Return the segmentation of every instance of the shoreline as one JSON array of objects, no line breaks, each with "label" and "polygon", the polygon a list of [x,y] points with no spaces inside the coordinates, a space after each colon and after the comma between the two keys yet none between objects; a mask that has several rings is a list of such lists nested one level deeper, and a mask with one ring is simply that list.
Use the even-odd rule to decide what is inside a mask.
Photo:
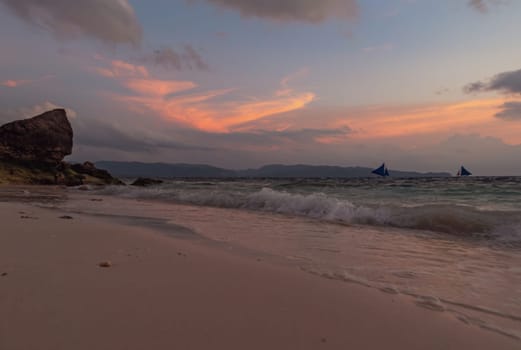
[{"label": "shoreline", "polygon": [[[4,349],[209,349],[343,349],[347,348],[430,349],[519,349],[519,341],[463,323],[448,313],[435,312],[417,307],[404,296],[388,295],[373,289],[314,276],[294,268],[280,266],[224,250],[157,233],[155,229],[127,225],[89,216],[40,208],[19,202],[0,202],[0,219],[3,223],[0,235],[0,274],[8,273],[0,278],[0,348]],[[110,260],[112,267],[102,269],[98,264]],[[61,219],[62,215],[71,215],[73,219]]]}]

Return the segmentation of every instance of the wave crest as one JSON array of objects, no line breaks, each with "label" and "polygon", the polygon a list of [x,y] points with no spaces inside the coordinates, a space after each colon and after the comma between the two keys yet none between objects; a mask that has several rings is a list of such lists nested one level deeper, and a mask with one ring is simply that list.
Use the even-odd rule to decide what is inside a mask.
[{"label": "wave crest", "polygon": [[197,190],[171,187],[141,188],[132,188],[110,187],[102,190],[104,194],[114,194],[126,197],[156,199],[184,204],[252,210],[299,216],[327,221],[335,223],[360,225],[383,226],[437,232],[465,236],[471,235],[490,238],[495,237],[511,240],[521,239],[521,216],[519,212],[496,211],[483,211],[471,206],[437,204],[408,207],[390,204],[382,204],[378,206],[357,205],[345,199],[335,198],[319,192],[307,194],[300,194],[274,190],[269,188],[263,188],[259,191],[250,193],[242,191],[212,190]]}]

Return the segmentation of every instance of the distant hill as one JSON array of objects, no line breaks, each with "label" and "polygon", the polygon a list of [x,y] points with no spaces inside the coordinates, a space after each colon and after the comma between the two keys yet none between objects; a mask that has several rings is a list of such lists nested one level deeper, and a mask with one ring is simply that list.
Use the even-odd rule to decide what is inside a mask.
[{"label": "distant hill", "polygon": [[[191,164],[144,163],[138,162],[129,162],[101,161],[96,163],[97,168],[106,169],[116,176],[123,177],[147,177],[180,178],[194,177],[199,178],[228,178],[232,177],[271,178],[296,178],[300,177],[313,178],[349,178],[372,177],[371,168],[359,167],[322,166],[300,165],[267,165],[257,169],[237,170],[232,170],[205,165]],[[406,171],[390,170],[391,177],[447,177],[452,175],[444,172],[428,173],[423,173]]]},{"label": "distant hill", "polygon": [[235,171],[215,167],[207,165],[189,164],[146,163],[131,162],[99,161],[101,162],[96,162],[96,166],[108,170],[114,174],[118,174],[122,177],[161,177],[165,178],[186,177],[215,178],[230,177],[235,177],[237,176]]}]

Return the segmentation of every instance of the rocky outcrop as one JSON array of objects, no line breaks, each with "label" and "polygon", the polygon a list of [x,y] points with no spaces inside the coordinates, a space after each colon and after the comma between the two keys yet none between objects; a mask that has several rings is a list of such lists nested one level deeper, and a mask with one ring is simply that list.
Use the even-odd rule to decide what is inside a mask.
[{"label": "rocky outcrop", "polygon": [[72,164],[70,167],[74,172],[83,176],[83,180],[87,180],[87,182],[92,183],[101,182],[104,184],[123,185],[124,183],[118,179],[113,177],[108,171],[102,169],[98,169],[93,163],[89,162],[85,162],[82,164]]},{"label": "rocky outcrop", "polygon": [[61,109],[57,109],[42,114],[33,118],[11,122],[0,127],[0,159],[30,162],[37,162],[54,164],[58,164],[62,161],[64,157],[72,153],[73,139],[73,131],[70,123],[67,118],[65,110]]},{"label": "rocky outcrop", "polygon": [[73,141],[73,131],[64,109],[57,109],[29,119],[11,122],[0,127],[0,183],[15,184],[35,184],[46,185],[50,184],[72,186],[87,184],[103,185],[124,184],[119,180],[113,177],[107,171],[98,169],[90,162],[71,165],[63,161],[64,157],[72,153]]},{"label": "rocky outcrop", "polygon": [[137,179],[130,185],[132,186],[145,187],[162,184],[164,182],[161,180],[146,178],[141,177]]}]

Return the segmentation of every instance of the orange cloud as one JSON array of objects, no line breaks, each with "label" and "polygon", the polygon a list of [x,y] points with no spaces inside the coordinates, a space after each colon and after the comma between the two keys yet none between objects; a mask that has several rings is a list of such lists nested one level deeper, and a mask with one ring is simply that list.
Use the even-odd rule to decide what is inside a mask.
[{"label": "orange cloud", "polygon": [[356,112],[356,117],[337,119],[336,124],[341,125],[348,124],[355,132],[350,136],[355,139],[370,140],[400,138],[412,136],[430,135],[429,140],[435,143],[435,138],[430,136],[435,135],[445,136],[450,134],[474,132],[483,135],[500,137],[503,141],[514,144],[521,144],[521,124],[498,120],[494,115],[501,110],[501,105],[506,101],[497,97],[496,99],[476,100],[450,104],[430,105],[411,107],[387,107],[383,106],[371,107]]},{"label": "orange cloud", "polygon": [[117,100],[123,102],[127,105],[131,106],[134,110],[144,113],[148,113],[151,111],[164,118],[184,124],[202,130],[213,130],[215,127],[214,122],[214,118],[212,110],[203,108],[200,104],[217,96],[227,93],[230,90],[218,90],[208,92],[205,94],[199,94],[185,95],[173,98],[166,98],[160,94],[150,94],[129,96],[125,95],[113,96]]},{"label": "orange cloud", "polygon": [[30,83],[32,81],[26,80],[7,80],[0,83],[0,85],[7,87],[12,88],[13,88]]},{"label": "orange cloud", "polygon": [[[123,102],[135,111],[146,113],[153,112],[166,119],[178,122],[204,131],[219,132],[230,132],[245,123],[262,119],[266,117],[303,108],[315,99],[315,94],[308,92],[297,92],[288,86],[290,81],[307,73],[303,70],[281,80],[279,89],[274,92],[272,96],[237,101],[215,101],[216,97],[230,94],[235,89],[221,89],[199,92],[190,92],[198,87],[196,83],[189,81],[167,80],[156,79],[151,77],[146,67],[133,65],[129,63],[120,61],[110,61],[110,68],[94,68],[97,73],[108,78],[115,79],[132,92],[132,95],[124,95],[112,96],[118,101]],[[171,96],[180,92],[184,93],[178,96]]]},{"label": "orange cloud", "polygon": [[174,93],[178,92],[192,89],[196,87],[195,83],[188,81],[168,81],[164,80],[144,79],[131,79],[124,82],[124,85],[135,92],[141,94],[145,96],[151,96],[156,97],[162,99],[167,96]]},{"label": "orange cloud", "polygon": [[344,143],[347,137],[347,132],[346,135],[330,136],[322,136],[314,138],[315,142],[327,145],[339,144]]}]

